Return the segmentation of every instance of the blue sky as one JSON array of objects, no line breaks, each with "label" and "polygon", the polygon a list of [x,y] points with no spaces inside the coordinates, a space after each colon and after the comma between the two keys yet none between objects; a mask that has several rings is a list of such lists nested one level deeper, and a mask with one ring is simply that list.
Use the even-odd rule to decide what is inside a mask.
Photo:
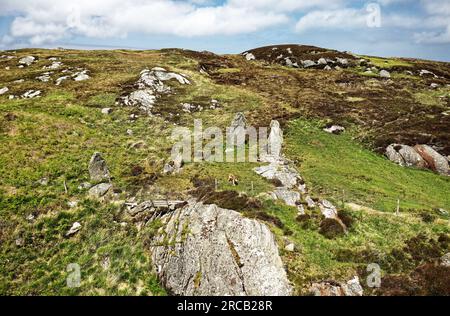
[{"label": "blue sky", "polygon": [[370,55],[412,57],[450,61],[450,0],[383,0],[365,1],[343,0],[225,0],[84,0],[72,1],[50,0],[0,0],[0,49],[14,49],[24,47],[37,47],[112,48],[153,49],[173,47],[212,51],[218,53],[237,53],[260,46],[284,43],[306,44]]}]

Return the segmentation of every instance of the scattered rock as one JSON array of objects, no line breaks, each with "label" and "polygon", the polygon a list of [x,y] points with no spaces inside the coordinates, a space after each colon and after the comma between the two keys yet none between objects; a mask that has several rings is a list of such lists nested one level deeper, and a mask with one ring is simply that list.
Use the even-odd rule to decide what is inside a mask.
[{"label": "scattered rock", "polygon": [[432,72],[427,70],[421,70],[419,73],[420,76],[432,77],[437,78],[439,77]]},{"label": "scattered rock", "polygon": [[450,267],[450,253],[446,253],[445,255],[440,258],[440,262],[441,266],[448,267]]},{"label": "scattered rock", "polygon": [[165,164],[163,171],[164,174],[176,174],[180,172],[183,165],[183,157],[181,152],[178,152],[170,161]]},{"label": "scattered rock", "polygon": [[48,73],[44,73],[46,74],[42,74],[41,76],[36,77],[36,79],[42,82],[49,82],[51,79],[50,75]]},{"label": "scattered rock", "polygon": [[101,113],[107,115],[112,113],[112,108],[103,108],[102,110],[101,108]]},{"label": "scattered rock", "polygon": [[[151,242],[152,263],[156,266],[160,280],[167,290],[175,295],[222,296],[232,295],[271,296],[290,295],[292,290],[283,267],[274,238],[267,226],[255,220],[249,219],[234,211],[220,208],[215,205],[205,205],[191,200],[188,205],[169,214],[163,215],[160,219],[163,226]],[[167,244],[167,240],[174,241]]]},{"label": "scattered rock", "polygon": [[25,57],[24,57],[19,60],[19,64],[23,66],[25,65],[26,66],[30,66],[36,59],[35,57],[31,56],[27,56]]},{"label": "scattered rock", "polygon": [[108,183],[101,183],[91,188],[88,193],[89,197],[93,198],[97,198],[97,199],[105,196],[112,187],[112,184]]},{"label": "scattered rock", "polygon": [[67,204],[69,207],[70,208],[76,208],[78,205],[78,201],[68,201]]},{"label": "scattered rock", "polygon": [[42,178],[36,181],[36,183],[43,186],[47,186],[49,183],[49,179],[45,177],[43,178]]},{"label": "scattered rock", "polygon": [[383,78],[391,78],[391,74],[387,71],[386,70],[382,70],[379,72],[379,76]]},{"label": "scattered rock", "polygon": [[4,87],[0,89],[0,95],[2,95],[9,91],[8,87]]},{"label": "scattered rock", "polygon": [[247,61],[255,60],[256,59],[254,55],[251,53],[245,53],[244,55]]},{"label": "scattered rock", "polygon": [[328,65],[324,67],[324,70],[329,71],[333,69]]},{"label": "scattered rock", "polygon": [[293,252],[295,251],[295,247],[294,243],[289,243],[289,244],[285,246],[285,250],[289,252]]},{"label": "scattered rock", "polygon": [[72,76],[74,81],[82,81],[90,79],[90,76],[88,74],[88,70],[83,70],[79,72],[78,72],[73,75]]},{"label": "scattered rock", "polygon": [[15,241],[16,246],[19,247],[23,247],[25,244],[25,242],[23,238],[17,238]]},{"label": "scattered rock", "polygon": [[431,83],[430,86],[430,88],[435,89],[439,88],[439,84],[435,83]]},{"label": "scattered rock", "polygon": [[326,128],[322,129],[326,132],[333,134],[338,135],[344,132],[345,130],[345,128],[341,126],[336,125],[332,125],[332,126],[328,128]]},{"label": "scattered rock", "polygon": [[72,236],[78,232],[81,228],[82,227],[80,223],[79,222],[75,222],[71,227],[67,233],[66,232],[66,237],[68,237]]},{"label": "scattered rock", "polygon": [[102,157],[100,153],[96,152],[95,152],[91,158],[89,164],[89,171],[90,177],[92,181],[97,182],[106,180],[109,181],[110,179],[110,175],[106,162]]},{"label": "scattered rock", "polygon": [[63,81],[68,79],[71,77],[69,76],[63,76],[56,79],[56,85],[60,85]]},{"label": "scattered rock", "polygon": [[50,69],[54,70],[60,68],[62,65],[62,63],[58,61],[54,61],[51,65],[47,66],[44,66],[43,69]]},{"label": "scattered rock", "polygon": [[361,285],[357,276],[356,276],[349,281],[345,283],[340,283],[332,281],[326,281],[317,283],[313,283],[309,291],[315,296],[363,296],[363,289]]},{"label": "scattered rock", "polygon": [[41,95],[41,91],[39,90],[29,90],[23,94],[22,97],[22,98],[27,99],[35,98],[40,96]]},{"label": "scattered rock", "polygon": [[308,68],[311,67],[316,66],[316,63],[314,61],[308,60],[303,60],[305,61],[301,61],[301,65],[302,64],[304,68]]}]

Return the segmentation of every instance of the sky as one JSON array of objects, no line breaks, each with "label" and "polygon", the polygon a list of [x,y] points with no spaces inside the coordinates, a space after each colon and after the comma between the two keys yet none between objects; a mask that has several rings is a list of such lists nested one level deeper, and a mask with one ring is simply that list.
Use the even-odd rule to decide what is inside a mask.
[{"label": "sky", "polygon": [[156,49],[172,47],[211,51],[217,53],[240,53],[252,48],[277,44],[304,44],[368,55],[391,57],[408,57],[450,61],[450,0],[375,0],[371,1],[337,0],[79,0],[0,0],[0,49],[4,50],[28,47],[96,49],[124,48],[129,49]]}]

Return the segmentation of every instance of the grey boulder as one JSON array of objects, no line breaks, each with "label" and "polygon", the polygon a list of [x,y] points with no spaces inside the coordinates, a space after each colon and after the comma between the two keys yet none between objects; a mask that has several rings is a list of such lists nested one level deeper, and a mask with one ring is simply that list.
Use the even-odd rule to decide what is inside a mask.
[{"label": "grey boulder", "polygon": [[90,179],[95,182],[98,182],[106,180],[109,181],[110,179],[110,175],[106,162],[103,158],[100,153],[96,152],[95,152],[91,158],[89,164],[89,169]]}]

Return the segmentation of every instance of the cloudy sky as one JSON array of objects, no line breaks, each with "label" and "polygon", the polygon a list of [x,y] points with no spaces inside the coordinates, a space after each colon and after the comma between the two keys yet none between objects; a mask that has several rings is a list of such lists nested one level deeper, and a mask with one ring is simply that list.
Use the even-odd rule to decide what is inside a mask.
[{"label": "cloudy sky", "polygon": [[337,0],[82,0],[73,1],[53,0],[0,0],[0,49],[13,49],[23,47],[50,47],[151,49],[174,47],[213,51],[219,53],[237,53],[252,48],[271,44],[288,43],[307,44],[371,55],[415,57],[450,61],[450,0],[375,0],[371,1]]}]

